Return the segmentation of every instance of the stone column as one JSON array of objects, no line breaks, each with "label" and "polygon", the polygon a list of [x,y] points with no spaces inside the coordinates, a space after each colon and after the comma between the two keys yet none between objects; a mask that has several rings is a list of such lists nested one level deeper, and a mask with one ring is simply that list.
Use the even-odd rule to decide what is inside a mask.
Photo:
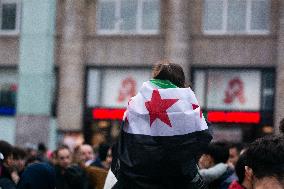
[{"label": "stone column", "polygon": [[278,3],[280,3],[279,10],[280,11],[279,16],[279,22],[278,41],[278,47],[277,52],[278,52],[277,56],[276,76],[276,90],[275,109],[275,116],[274,121],[275,133],[279,133],[279,124],[280,120],[284,118],[284,0],[282,0]]},{"label": "stone column", "polygon": [[190,54],[191,53],[190,48],[190,23],[189,18],[190,4],[191,2],[187,0],[167,0],[167,11],[166,13],[167,17],[166,22],[166,26],[165,31],[166,29],[165,52],[165,58],[166,58],[175,63],[181,64],[184,69],[187,81],[189,81],[190,77]]},{"label": "stone column", "polygon": [[80,131],[82,127],[83,101],[84,72],[84,66],[85,62],[84,57],[84,42],[85,26],[86,18],[84,14],[85,10],[85,0],[65,0],[63,22],[63,29],[62,34],[60,58],[59,67],[59,99],[57,115],[58,119],[58,124],[59,130],[64,131]]},{"label": "stone column", "polygon": [[48,138],[52,98],[52,88],[54,80],[53,65],[54,67],[54,37],[56,4],[55,0],[22,0],[22,19],[20,45],[19,79],[19,90],[17,96],[16,137],[16,145],[24,145],[28,143],[36,144],[40,142],[47,144],[48,142]]}]

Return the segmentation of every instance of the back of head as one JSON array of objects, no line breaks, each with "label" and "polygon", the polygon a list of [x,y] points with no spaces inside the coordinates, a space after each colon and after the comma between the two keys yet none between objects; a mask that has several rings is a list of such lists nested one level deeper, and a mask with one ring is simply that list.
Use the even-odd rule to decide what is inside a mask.
[{"label": "back of head", "polygon": [[54,189],[55,187],[55,171],[53,167],[46,163],[33,163],[25,169],[19,182],[17,189]]},{"label": "back of head", "polygon": [[244,153],[241,155],[240,156],[237,162],[235,167],[235,171],[238,177],[239,181],[239,183],[242,183],[244,181],[245,175],[245,167],[247,164],[247,160],[246,153]]},{"label": "back of head", "polygon": [[184,72],[182,68],[179,64],[172,63],[167,60],[165,60],[157,63],[153,68],[152,75],[154,79],[167,80],[168,80],[178,87],[183,88],[185,87],[185,77]]},{"label": "back of head", "polygon": [[216,164],[221,163],[226,163],[229,157],[229,150],[227,146],[225,144],[221,143],[210,143],[204,153],[209,155],[214,159],[214,163]]},{"label": "back of head", "polygon": [[266,177],[274,177],[279,181],[284,183],[284,137],[282,136],[266,136],[255,141],[248,146],[248,148],[245,153],[246,153],[247,157],[247,166],[251,168],[253,171],[254,176],[259,179]]},{"label": "back of head", "polygon": [[100,160],[103,161],[105,161],[107,156],[108,150],[110,149],[110,145],[106,144],[101,144],[98,151]]},{"label": "back of head", "polygon": [[27,155],[26,151],[22,148],[18,147],[14,147],[13,150],[13,158],[17,160],[18,159],[25,159]]}]

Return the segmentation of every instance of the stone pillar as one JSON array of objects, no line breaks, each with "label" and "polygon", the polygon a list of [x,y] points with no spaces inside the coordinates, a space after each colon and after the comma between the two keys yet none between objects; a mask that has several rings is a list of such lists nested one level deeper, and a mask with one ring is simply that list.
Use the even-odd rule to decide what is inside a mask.
[{"label": "stone pillar", "polygon": [[275,133],[279,133],[279,124],[280,120],[284,118],[284,0],[282,0],[278,3],[280,3],[279,10],[280,11],[279,16],[279,22],[278,41],[278,47],[277,52],[278,52],[277,56],[276,76],[276,90],[275,109],[275,116],[274,121]]},{"label": "stone pillar", "polygon": [[16,145],[24,145],[28,143],[36,144],[40,142],[48,143],[48,138],[50,117],[52,100],[52,88],[54,80],[53,65],[54,67],[54,40],[56,4],[55,0],[22,0],[22,19],[20,45],[19,79],[19,90],[17,95],[16,136]]},{"label": "stone pillar", "polygon": [[190,27],[189,29],[190,23],[189,18],[190,4],[191,2],[187,0],[168,0],[167,7],[166,31],[165,50],[165,58],[166,58],[175,63],[181,64],[184,69],[187,81],[189,81],[190,77],[190,54],[191,53],[190,48]]},{"label": "stone pillar", "polygon": [[61,45],[61,49],[59,67],[59,99],[57,116],[58,118],[58,124],[59,130],[64,131],[80,131],[82,127],[83,102],[84,70],[84,42],[85,26],[86,18],[84,14],[85,10],[85,0],[65,0],[63,22],[63,27]]}]

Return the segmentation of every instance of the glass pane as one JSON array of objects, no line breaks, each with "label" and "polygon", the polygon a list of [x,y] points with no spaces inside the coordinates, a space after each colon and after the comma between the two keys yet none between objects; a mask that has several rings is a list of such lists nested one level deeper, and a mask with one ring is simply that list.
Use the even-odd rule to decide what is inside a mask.
[{"label": "glass pane", "polygon": [[252,7],[251,24],[251,29],[254,30],[268,30],[269,28],[269,2],[267,1],[252,1]]},{"label": "glass pane", "polygon": [[115,2],[100,2],[100,13],[99,17],[100,21],[100,25],[99,28],[102,29],[107,30],[114,29],[115,27]]},{"label": "glass pane", "polygon": [[136,25],[137,11],[137,7],[138,5],[137,0],[122,0],[121,7],[121,17],[122,21],[121,30],[127,31],[132,30],[136,30]]},{"label": "glass pane", "polygon": [[265,72],[264,74],[263,72],[262,83],[262,92],[263,96],[262,103],[262,110],[273,110],[274,104],[274,100],[275,82],[275,76],[274,72]]},{"label": "glass pane", "polygon": [[148,29],[157,30],[159,29],[159,25],[160,21],[159,20],[160,16],[159,5],[159,1],[157,0],[153,0],[155,1],[147,1],[143,2],[143,10],[142,25],[142,29]]},{"label": "glass pane", "polygon": [[246,1],[244,0],[229,0],[228,3],[228,21],[227,30],[230,31],[245,31],[246,27]]},{"label": "glass pane", "polygon": [[2,20],[1,29],[4,30],[12,30],[16,29],[16,7],[17,7],[16,3],[10,4],[7,3],[2,5]]},{"label": "glass pane", "polygon": [[204,24],[204,29],[207,30],[222,30],[223,16],[223,1],[221,0],[207,0],[205,1]]}]

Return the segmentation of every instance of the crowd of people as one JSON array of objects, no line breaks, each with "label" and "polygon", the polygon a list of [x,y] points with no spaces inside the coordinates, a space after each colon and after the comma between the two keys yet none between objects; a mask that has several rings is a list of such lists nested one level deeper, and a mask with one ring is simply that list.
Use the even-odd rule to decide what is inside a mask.
[{"label": "crowd of people", "polygon": [[57,149],[52,152],[46,149],[45,144],[39,144],[37,149],[28,147],[29,148],[22,148],[15,146],[13,146],[6,141],[0,140],[0,188],[3,189],[60,189],[92,189],[96,188],[98,189],[103,188],[105,178],[110,167],[112,159],[112,151],[110,146],[106,144],[101,144],[98,149],[94,150],[92,146],[88,144],[82,144],[71,150],[67,145],[60,145]]},{"label": "crowd of people", "polygon": [[25,149],[13,146],[4,141],[0,140],[0,189],[112,189],[241,189],[284,189],[284,118],[281,122],[279,129],[282,134],[273,134],[260,138],[249,144],[232,144],[221,142],[212,142],[212,131],[210,125],[203,116],[193,91],[186,87],[183,69],[180,65],[165,61],[157,64],[153,70],[153,79],[144,83],[140,91],[129,101],[124,116],[120,136],[117,143],[112,147],[103,143],[96,151],[90,144],[83,144],[71,149],[67,146],[61,144],[54,152],[49,152],[43,144],[38,145],[37,150],[31,148]]}]

